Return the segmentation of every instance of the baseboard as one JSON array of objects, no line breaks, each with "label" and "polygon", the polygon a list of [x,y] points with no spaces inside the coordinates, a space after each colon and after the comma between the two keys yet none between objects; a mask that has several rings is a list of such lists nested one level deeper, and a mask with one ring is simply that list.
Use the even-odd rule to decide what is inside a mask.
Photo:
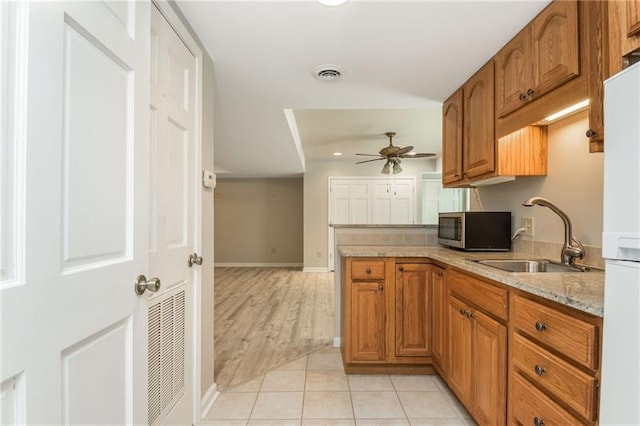
[{"label": "baseboard", "polygon": [[217,386],[216,383],[213,383],[202,398],[201,403],[202,410],[201,417],[202,419],[206,417],[211,409],[215,401],[220,394],[217,390]]},{"label": "baseboard", "polygon": [[217,267],[301,267],[304,265],[301,263],[236,263],[231,262],[227,263],[215,263],[214,266]]},{"label": "baseboard", "polygon": [[329,272],[329,268],[325,267],[304,267],[302,271],[303,272],[320,273],[324,273]]},{"label": "baseboard", "polygon": [[333,347],[341,347],[341,338],[339,337],[334,337],[333,342]]}]

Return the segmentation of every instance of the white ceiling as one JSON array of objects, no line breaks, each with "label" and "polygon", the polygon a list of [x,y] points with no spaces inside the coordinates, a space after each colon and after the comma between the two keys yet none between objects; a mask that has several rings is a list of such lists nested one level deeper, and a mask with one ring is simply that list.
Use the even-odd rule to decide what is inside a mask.
[{"label": "white ceiling", "polygon": [[[396,131],[395,146],[414,145],[419,152],[441,153],[441,103],[543,8],[550,1],[393,1],[353,0],[342,6],[333,8],[320,5],[313,0],[265,1],[178,1],[178,5],[213,59],[215,77],[214,150],[217,169],[231,171],[234,177],[258,176],[265,177],[298,175],[304,172],[304,159],[328,159],[335,150],[343,152],[347,160],[356,152],[376,152],[388,142],[383,132]],[[344,68],[346,76],[339,82],[318,82],[312,75],[313,69],[322,64],[336,64]],[[285,110],[292,110],[298,127],[292,133]],[[296,132],[302,145],[301,156],[296,141]]]}]

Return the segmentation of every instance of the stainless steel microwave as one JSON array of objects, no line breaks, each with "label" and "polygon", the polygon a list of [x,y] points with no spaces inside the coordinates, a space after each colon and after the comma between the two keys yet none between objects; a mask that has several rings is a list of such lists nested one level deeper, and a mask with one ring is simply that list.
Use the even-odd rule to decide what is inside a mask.
[{"label": "stainless steel microwave", "polygon": [[471,212],[439,213],[438,244],[468,251],[509,251],[511,247],[511,212],[482,212]]}]

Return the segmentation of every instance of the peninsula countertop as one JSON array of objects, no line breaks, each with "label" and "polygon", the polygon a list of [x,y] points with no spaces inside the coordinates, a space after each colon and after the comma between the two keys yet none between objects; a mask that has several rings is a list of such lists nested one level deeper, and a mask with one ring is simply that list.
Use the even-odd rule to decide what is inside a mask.
[{"label": "peninsula countertop", "polygon": [[600,317],[604,317],[604,271],[576,272],[514,273],[483,265],[473,261],[485,259],[516,259],[525,258],[517,253],[507,252],[464,252],[437,246],[372,246],[338,245],[339,255],[346,257],[419,257],[431,259],[521,290]]}]

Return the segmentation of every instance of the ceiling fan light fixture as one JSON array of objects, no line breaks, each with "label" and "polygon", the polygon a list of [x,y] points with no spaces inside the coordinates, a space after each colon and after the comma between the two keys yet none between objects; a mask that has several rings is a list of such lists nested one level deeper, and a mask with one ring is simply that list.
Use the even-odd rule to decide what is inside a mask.
[{"label": "ceiling fan light fixture", "polygon": [[315,0],[320,4],[326,6],[333,7],[340,6],[346,3],[349,0]]},{"label": "ceiling fan light fixture", "polygon": [[390,174],[390,161],[387,161],[383,167],[381,171],[382,174]]},{"label": "ceiling fan light fixture", "polygon": [[403,170],[398,162],[394,162],[393,169],[393,174],[398,174],[402,172]]}]

